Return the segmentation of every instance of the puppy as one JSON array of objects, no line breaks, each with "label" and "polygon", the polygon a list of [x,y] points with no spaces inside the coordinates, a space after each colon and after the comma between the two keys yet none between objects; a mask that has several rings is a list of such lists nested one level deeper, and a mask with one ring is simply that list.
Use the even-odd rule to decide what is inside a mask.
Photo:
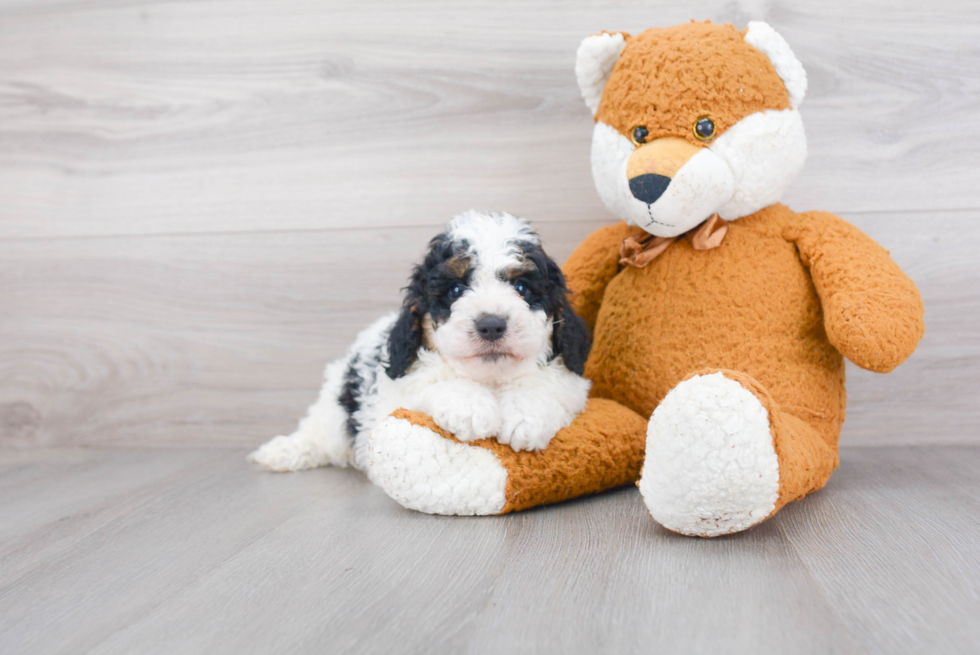
[{"label": "puppy", "polygon": [[353,466],[368,473],[367,440],[375,425],[400,407],[428,413],[438,425],[463,441],[493,437],[517,450],[540,450],[585,407],[590,383],[581,376],[591,343],[587,325],[569,307],[564,278],[558,265],[543,252],[539,239],[526,221],[507,214],[470,211],[454,218],[443,233],[433,238],[423,262],[414,268],[401,311],[380,319],[360,333],[345,357],[328,365],[320,396],[292,435],[276,437],[249,455],[250,460],[276,471],[295,471],[326,465]]}]

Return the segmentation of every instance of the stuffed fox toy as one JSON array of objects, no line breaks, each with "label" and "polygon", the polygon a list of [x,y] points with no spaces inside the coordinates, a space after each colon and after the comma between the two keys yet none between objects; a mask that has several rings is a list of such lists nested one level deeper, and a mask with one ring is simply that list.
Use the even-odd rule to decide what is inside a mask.
[{"label": "stuffed fox toy", "polygon": [[[774,515],[783,506],[823,487],[838,464],[838,442],[845,411],[844,356],[865,369],[888,373],[911,355],[923,333],[923,306],[916,287],[878,244],[844,220],[825,212],[796,213],[778,202],[805,162],[806,140],[798,108],[807,90],[805,71],[786,43],[767,23],[754,22],[741,32],[730,26],[696,22],[638,34],[602,33],[582,41],[575,69],[585,102],[595,117],[591,160],[595,183],[603,203],[622,221],[593,233],[563,266],[575,309],[593,329],[594,343],[584,374],[594,383],[588,408],[541,453],[516,452],[491,440],[463,443],[442,431],[425,415],[399,410],[374,433],[369,446],[375,475],[386,492],[407,507],[446,514],[497,514],[561,500],[636,481],[651,516],[669,530],[688,535],[715,536],[744,530]],[[421,453],[415,465],[403,458],[408,451]]]}]

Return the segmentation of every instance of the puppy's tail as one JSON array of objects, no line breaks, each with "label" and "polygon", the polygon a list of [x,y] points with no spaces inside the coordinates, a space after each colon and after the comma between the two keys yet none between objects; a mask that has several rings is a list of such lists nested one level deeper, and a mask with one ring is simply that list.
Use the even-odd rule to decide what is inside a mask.
[{"label": "puppy's tail", "polygon": [[347,360],[339,360],[328,365],[325,372],[325,381],[318,400],[312,405],[294,433],[276,437],[248,455],[248,460],[278,472],[298,471],[328,465],[345,467],[353,463],[354,451],[348,429],[348,413],[342,405],[345,374],[347,367]]}]

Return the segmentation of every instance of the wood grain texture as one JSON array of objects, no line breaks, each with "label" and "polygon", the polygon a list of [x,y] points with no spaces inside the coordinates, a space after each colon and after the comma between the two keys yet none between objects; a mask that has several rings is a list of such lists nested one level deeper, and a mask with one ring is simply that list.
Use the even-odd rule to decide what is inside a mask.
[{"label": "wood grain texture", "polygon": [[382,0],[343,4],[301,0],[273,3],[229,0],[211,3],[4,2],[0,10],[0,213],[0,236],[143,234],[367,226],[439,225],[445,216],[470,206],[501,206],[539,220],[594,220],[606,215],[592,189],[589,165],[590,120],[573,79],[574,51],[582,38],[601,29],[638,31],[699,18],[738,22],[766,18],[788,39],[810,73],[810,93],[802,109],[811,139],[809,165],[787,199],[804,210],[871,211],[979,208],[976,104],[980,84],[979,5],[961,0],[883,2],[726,1],[593,3],[550,0],[398,3]]},{"label": "wood grain texture", "polygon": [[505,517],[457,518],[422,515],[401,508],[354,471],[330,469],[281,476],[249,469],[240,450],[27,450],[4,460],[0,486],[0,651],[7,653],[365,653],[599,653],[974,653],[980,640],[980,506],[980,448],[884,448],[842,450],[842,466],[827,488],[747,533],[710,540],[685,538],[663,530],[650,519],[636,490],[631,488]]},{"label": "wood grain texture", "polygon": [[602,28],[636,31],[698,17],[738,23],[764,17],[785,35],[809,71],[810,91],[802,109],[810,140],[810,161],[785,200],[794,208],[836,211],[885,245],[922,288],[927,308],[927,336],[909,363],[886,377],[851,368],[845,444],[978,443],[980,227],[976,106],[980,106],[980,5],[956,0],[933,2],[613,2],[504,1],[399,3],[371,0],[348,6],[311,0],[123,3],[0,0],[0,445],[246,446],[291,428],[316,392],[324,362],[340,354],[360,327],[397,304],[397,291],[424,244],[450,215],[472,206],[507,210],[533,219],[559,261],[590,231],[610,220],[592,186],[589,164],[590,120],[574,82],[573,55],[580,38]]},{"label": "wood grain texture", "polygon": [[[255,445],[275,434],[290,430],[316,395],[324,362],[343,353],[359,329],[399,304],[399,290],[433,230],[415,226],[401,229],[298,232],[0,241],[0,304],[7,312],[0,329],[0,444],[11,446],[56,445]],[[851,367],[844,443],[857,445],[913,443],[978,443],[980,412],[975,393],[980,355],[975,325],[980,313],[980,273],[975,254],[980,251],[980,211],[900,216],[860,214],[849,218],[880,240],[921,287],[927,306],[927,334],[917,353],[894,373],[882,376]],[[561,260],[600,222],[539,225],[548,249]],[[930,227],[939,219],[951,230],[935,235]]]}]

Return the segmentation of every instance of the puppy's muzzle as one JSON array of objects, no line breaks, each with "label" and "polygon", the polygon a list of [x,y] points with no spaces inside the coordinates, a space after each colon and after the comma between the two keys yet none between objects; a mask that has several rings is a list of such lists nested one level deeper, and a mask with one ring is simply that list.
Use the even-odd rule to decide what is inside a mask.
[{"label": "puppy's muzzle", "polygon": [[476,331],[480,338],[491,343],[499,340],[505,335],[507,328],[507,322],[504,318],[494,315],[484,315],[477,319],[475,325]]}]

